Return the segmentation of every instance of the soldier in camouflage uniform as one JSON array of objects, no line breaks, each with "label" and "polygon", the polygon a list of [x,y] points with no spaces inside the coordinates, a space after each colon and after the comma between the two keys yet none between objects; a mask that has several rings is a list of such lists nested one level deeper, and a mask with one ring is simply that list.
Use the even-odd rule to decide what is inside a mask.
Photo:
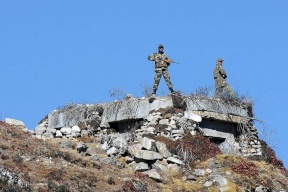
[{"label": "soldier in camouflage uniform", "polygon": [[222,63],[224,60],[220,58],[219,57],[216,61],[216,67],[215,67],[213,72],[214,76],[216,90],[215,95],[217,97],[221,97],[221,96],[224,91],[229,94],[229,96],[233,97],[234,98],[236,97],[234,92],[233,91],[227,83],[226,81],[227,77],[227,75],[225,71],[222,66]]},{"label": "soldier in camouflage uniform", "polygon": [[153,95],[155,95],[160,81],[162,74],[164,78],[167,85],[171,92],[172,93],[174,93],[173,87],[171,82],[170,80],[170,76],[168,72],[168,67],[172,61],[164,52],[164,46],[160,44],[158,47],[158,53],[154,53],[148,56],[148,60],[153,61],[155,61],[155,65],[154,69],[155,73],[153,89]]}]

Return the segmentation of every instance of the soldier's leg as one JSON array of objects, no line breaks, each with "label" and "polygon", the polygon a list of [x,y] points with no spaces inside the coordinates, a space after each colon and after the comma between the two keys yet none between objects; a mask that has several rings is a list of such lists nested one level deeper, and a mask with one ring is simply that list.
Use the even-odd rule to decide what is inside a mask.
[{"label": "soldier's leg", "polygon": [[163,76],[168,87],[172,93],[174,92],[172,84],[170,78],[170,76],[167,69],[165,70],[163,70]]},{"label": "soldier's leg", "polygon": [[215,92],[214,96],[217,97],[221,97],[221,93],[223,92],[223,89],[221,85],[220,81],[215,80]]},{"label": "soldier's leg", "polygon": [[223,88],[220,86],[216,87],[216,88],[214,96],[217,97],[221,97],[222,91],[223,93]]},{"label": "soldier's leg", "polygon": [[162,75],[162,71],[160,70],[155,69],[154,83],[153,86],[153,94],[156,94],[156,92],[158,88],[159,83]]},{"label": "soldier's leg", "polygon": [[236,98],[236,96],[234,92],[228,84],[226,83],[224,87],[224,89],[231,97]]}]

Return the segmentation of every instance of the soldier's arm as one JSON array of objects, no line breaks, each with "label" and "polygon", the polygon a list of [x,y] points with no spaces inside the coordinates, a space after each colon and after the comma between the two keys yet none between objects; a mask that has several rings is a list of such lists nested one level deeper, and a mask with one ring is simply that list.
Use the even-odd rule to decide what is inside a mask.
[{"label": "soldier's arm", "polygon": [[224,69],[222,67],[219,72],[220,72],[221,76],[225,79],[227,78],[227,75]]},{"label": "soldier's arm", "polygon": [[155,54],[152,54],[148,56],[148,60],[153,61],[155,61],[156,57]]},{"label": "soldier's arm", "polygon": [[165,54],[165,61],[169,66],[169,64],[175,62],[171,59]]}]

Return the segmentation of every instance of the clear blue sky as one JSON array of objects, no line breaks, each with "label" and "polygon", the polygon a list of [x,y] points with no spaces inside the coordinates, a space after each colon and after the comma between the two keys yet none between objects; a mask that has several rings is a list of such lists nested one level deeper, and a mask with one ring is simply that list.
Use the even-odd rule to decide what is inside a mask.
[{"label": "clear blue sky", "polygon": [[[234,90],[244,94],[248,93],[255,101],[255,117],[264,121],[264,124],[256,124],[260,132],[265,127],[267,141],[274,145],[278,157],[288,166],[288,141],[287,136],[288,102],[287,74],[288,68],[288,21],[288,1],[248,0],[235,1],[213,0],[200,1],[186,0],[181,1],[147,0],[143,1],[127,0],[84,1],[68,0],[57,1],[21,0],[10,1],[0,0],[0,84],[1,88],[0,103],[0,116],[3,121],[6,117],[22,120],[28,128],[33,130],[41,119],[54,109],[69,103],[97,103],[115,100],[109,96],[109,91],[116,87],[137,97],[142,96],[142,84],[152,85],[154,76],[153,63],[146,60],[149,54],[157,51],[158,43],[164,44],[167,55],[181,64],[169,67],[171,78],[174,88],[188,94],[199,87],[214,86],[212,74],[216,58],[220,57],[224,59],[224,67],[228,75],[228,82]],[[167,88],[162,78],[158,93],[164,92],[169,93]]]}]

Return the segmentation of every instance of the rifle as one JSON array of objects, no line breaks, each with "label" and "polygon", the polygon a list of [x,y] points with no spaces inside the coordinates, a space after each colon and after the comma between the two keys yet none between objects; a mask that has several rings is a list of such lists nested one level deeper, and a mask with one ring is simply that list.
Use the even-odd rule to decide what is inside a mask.
[{"label": "rifle", "polygon": [[172,61],[174,60],[167,59],[166,58],[165,62],[170,64],[171,63],[180,64],[177,62]]},{"label": "rifle", "polygon": [[[169,64],[172,63],[179,64],[181,63],[175,62],[173,60],[169,59],[165,59],[164,61]],[[157,58],[159,62],[163,61],[161,58]],[[160,59],[160,60],[159,61],[159,59]]]}]

